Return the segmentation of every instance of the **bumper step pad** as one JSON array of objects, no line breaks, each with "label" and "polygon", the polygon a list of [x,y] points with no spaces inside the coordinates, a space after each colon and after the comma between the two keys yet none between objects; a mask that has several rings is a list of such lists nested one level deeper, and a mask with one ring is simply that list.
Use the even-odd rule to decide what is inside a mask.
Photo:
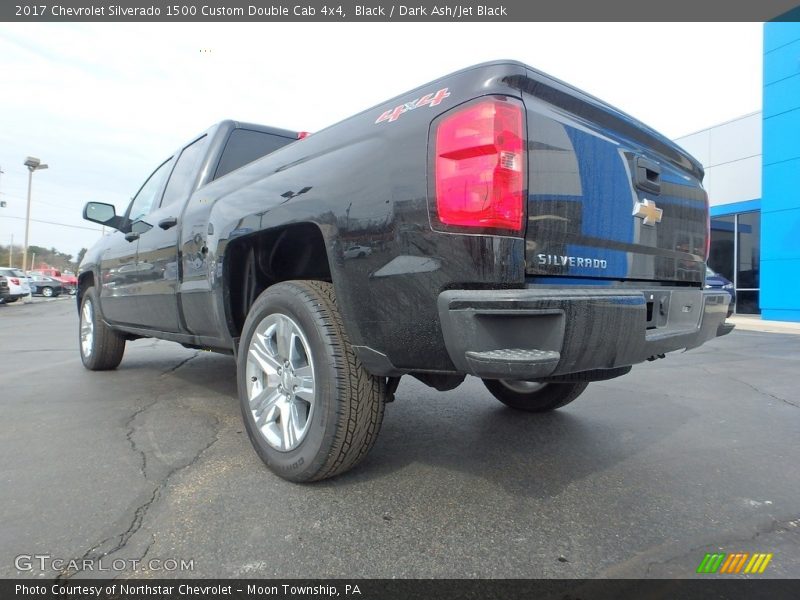
[{"label": "bumper step pad", "polygon": [[559,352],[555,351],[532,349],[499,349],[484,351],[466,351],[465,357],[473,372],[484,374],[491,374],[499,378],[533,379],[538,376],[546,376],[553,372],[561,358]]}]

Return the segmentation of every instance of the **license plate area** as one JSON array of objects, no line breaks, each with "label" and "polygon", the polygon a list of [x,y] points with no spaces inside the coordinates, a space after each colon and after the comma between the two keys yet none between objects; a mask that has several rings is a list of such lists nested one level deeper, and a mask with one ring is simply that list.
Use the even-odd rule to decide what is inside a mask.
[{"label": "license plate area", "polygon": [[646,329],[650,330],[666,326],[668,321],[670,300],[671,296],[670,292],[649,291],[645,291],[646,311]]}]

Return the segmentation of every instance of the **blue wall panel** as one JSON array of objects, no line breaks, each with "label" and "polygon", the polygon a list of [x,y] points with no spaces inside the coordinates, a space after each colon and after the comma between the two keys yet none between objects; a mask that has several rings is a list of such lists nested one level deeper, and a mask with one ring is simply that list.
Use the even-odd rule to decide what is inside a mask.
[{"label": "blue wall panel", "polygon": [[[761,260],[800,260],[800,208],[780,211],[761,212]],[[796,278],[800,281],[800,277]]]},{"label": "blue wall panel", "polygon": [[797,34],[797,24],[792,22],[776,22],[774,23],[766,23],[764,33],[764,50],[766,54],[780,47],[793,42],[800,38]]},{"label": "blue wall panel", "polygon": [[800,62],[797,61],[800,56],[800,40],[797,40],[764,55],[764,63],[763,82],[765,86],[794,75],[800,74]]},{"label": "blue wall panel", "polygon": [[762,194],[769,197],[768,201],[762,202],[762,212],[770,212],[800,207],[800,194],[794,191],[800,181],[800,157],[795,159],[767,165],[762,168]]},{"label": "blue wall panel", "polygon": [[[788,112],[784,112],[771,117],[764,117],[763,124],[763,165],[768,165],[792,159],[800,158],[800,95],[794,98],[795,106]],[[777,100],[766,101],[772,86],[765,89],[764,115],[769,112],[768,108]],[[781,102],[786,101],[781,98]]]},{"label": "blue wall panel", "polygon": [[[763,117],[766,118],[790,111],[797,108],[797,98],[800,93],[800,73],[791,77],[776,82],[765,87],[765,92],[769,92],[771,99],[769,109],[763,111]],[[800,52],[800,44],[798,44],[798,49]]]},{"label": "blue wall panel", "polygon": [[757,211],[761,209],[761,203],[760,199],[749,200],[712,206],[710,208],[710,214],[712,218],[715,217],[750,211]]},{"label": "blue wall panel", "polygon": [[[761,293],[762,319],[773,320],[800,321],[800,305],[796,302],[790,302],[791,298],[800,298],[800,280],[796,276],[800,271],[800,259],[790,260],[761,260]],[[770,285],[765,286],[765,279],[770,281]]]},{"label": "blue wall panel", "polygon": [[760,302],[763,319],[800,321],[800,192],[800,76],[795,75],[800,71],[800,22],[766,23],[764,29],[763,148],[761,239]]}]

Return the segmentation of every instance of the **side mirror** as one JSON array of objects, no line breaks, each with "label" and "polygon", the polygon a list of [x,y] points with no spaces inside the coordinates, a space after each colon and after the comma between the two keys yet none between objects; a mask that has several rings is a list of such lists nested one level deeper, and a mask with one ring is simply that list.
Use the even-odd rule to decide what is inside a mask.
[{"label": "side mirror", "polygon": [[89,221],[93,222],[116,229],[121,230],[125,218],[116,215],[115,208],[113,205],[99,202],[90,202],[86,204],[83,213],[83,218]]}]

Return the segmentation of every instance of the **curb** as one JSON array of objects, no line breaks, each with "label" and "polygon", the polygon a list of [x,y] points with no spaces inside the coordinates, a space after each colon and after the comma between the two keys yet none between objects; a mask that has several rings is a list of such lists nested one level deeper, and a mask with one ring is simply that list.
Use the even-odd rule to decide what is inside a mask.
[{"label": "curb", "polygon": [[763,320],[756,316],[743,316],[737,315],[728,319],[728,322],[735,324],[738,330],[747,331],[755,331],[769,333],[779,333],[800,335],[800,323],[792,322],[773,321]]}]

